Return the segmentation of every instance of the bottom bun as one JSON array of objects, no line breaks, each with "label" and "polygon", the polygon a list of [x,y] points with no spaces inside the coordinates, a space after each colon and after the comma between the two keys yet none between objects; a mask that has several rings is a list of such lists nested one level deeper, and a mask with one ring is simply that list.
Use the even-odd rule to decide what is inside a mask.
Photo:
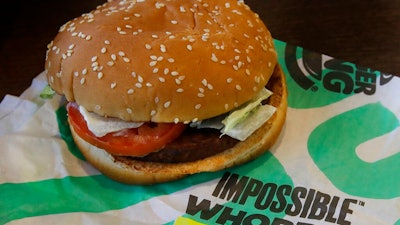
[{"label": "bottom bun", "polygon": [[119,182],[131,184],[150,184],[161,183],[179,179],[191,174],[221,170],[230,167],[242,164],[251,160],[257,157],[266,151],[274,144],[282,130],[286,118],[287,104],[287,91],[285,78],[278,65],[274,73],[271,77],[267,87],[274,93],[270,98],[270,104],[277,108],[275,114],[263,125],[244,141],[237,144],[233,147],[215,155],[199,160],[193,162],[173,163],[146,162],[125,157],[115,157],[104,150],[97,147],[87,142],[78,136],[71,125],[71,131],[76,144],[88,161],[95,167],[105,175]]}]

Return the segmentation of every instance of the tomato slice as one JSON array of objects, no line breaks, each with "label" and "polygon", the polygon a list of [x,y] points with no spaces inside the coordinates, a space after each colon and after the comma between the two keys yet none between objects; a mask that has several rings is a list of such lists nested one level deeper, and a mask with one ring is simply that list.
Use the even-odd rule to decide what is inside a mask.
[{"label": "tomato slice", "polygon": [[120,131],[109,133],[102,137],[95,136],[88,128],[87,124],[79,110],[79,106],[75,103],[68,103],[67,108],[70,123],[73,127],[75,131],[82,139],[95,146],[103,149],[112,154],[119,155],[141,157],[161,149],[168,143],[181,135],[187,125],[180,123],[157,123],[147,122],[138,128],[126,129]]}]

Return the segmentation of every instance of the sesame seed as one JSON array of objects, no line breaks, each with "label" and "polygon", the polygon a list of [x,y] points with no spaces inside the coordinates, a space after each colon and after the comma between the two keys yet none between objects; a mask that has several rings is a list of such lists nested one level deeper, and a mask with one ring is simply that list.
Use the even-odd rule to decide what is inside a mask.
[{"label": "sesame seed", "polygon": [[151,61],[149,64],[149,66],[153,67],[154,66],[157,64],[157,61]]},{"label": "sesame seed", "polygon": [[166,52],[166,48],[165,45],[161,44],[160,47],[160,51],[164,53]]},{"label": "sesame seed", "polygon": [[99,80],[100,79],[103,77],[103,73],[101,72],[100,71],[97,75]]},{"label": "sesame seed", "polygon": [[118,54],[118,55],[122,57],[126,55],[125,54],[123,51],[119,51]]},{"label": "sesame seed", "polygon": [[100,110],[101,108],[101,106],[99,105],[95,105],[95,110]]},{"label": "sesame seed", "polygon": [[165,82],[165,78],[161,77],[158,78],[160,82],[164,83]]},{"label": "sesame seed", "polygon": [[189,51],[193,51],[191,50],[193,49],[191,45],[187,44],[189,45],[186,46]]},{"label": "sesame seed", "polygon": [[91,38],[91,35],[87,35],[85,38],[85,40],[89,40],[87,41],[91,40],[92,36]]},{"label": "sesame seed", "polygon": [[110,61],[108,62],[107,63],[108,66],[113,66],[114,64],[114,62],[112,61]]},{"label": "sesame seed", "polygon": [[147,44],[145,44],[145,48],[149,50],[151,49],[151,45]]},{"label": "sesame seed", "polygon": [[242,90],[241,86],[239,85],[237,85],[235,86],[236,90],[240,90],[238,91]]},{"label": "sesame seed", "polygon": [[126,92],[129,94],[133,94],[134,93],[134,89],[130,89]]},{"label": "sesame seed", "polygon": [[135,77],[137,76],[136,72],[133,71],[131,74],[134,78]]},{"label": "sesame seed", "polygon": [[186,12],[185,8],[182,6],[180,6],[180,12]]},{"label": "sesame seed", "polygon": [[87,74],[87,69],[85,67],[82,71],[82,74],[85,75]]},{"label": "sesame seed", "polygon": [[138,77],[138,81],[141,83],[143,83],[144,80],[142,76],[139,75]]},{"label": "sesame seed", "polygon": [[167,108],[172,104],[170,103],[172,102],[168,101],[166,102],[165,102],[163,106],[165,107],[163,108]]},{"label": "sesame seed", "polygon": [[250,75],[250,70],[248,69],[245,70],[246,75]]},{"label": "sesame seed", "polygon": [[201,98],[206,96],[202,93],[198,93],[197,96]]},{"label": "sesame seed", "polygon": [[158,39],[158,35],[153,34],[152,36],[151,34],[151,37],[156,39],[157,37]]},{"label": "sesame seed", "polygon": [[181,93],[184,91],[182,88],[178,88],[176,91],[176,92]]},{"label": "sesame seed", "polygon": [[212,53],[211,60],[214,62],[218,62],[218,59],[214,53]]},{"label": "sesame seed", "polygon": [[104,46],[101,50],[101,53],[106,53],[106,48]]},{"label": "sesame seed", "polygon": [[68,49],[72,50],[75,46],[76,45],[73,44],[69,45]]},{"label": "sesame seed", "polygon": [[152,110],[150,114],[152,116],[154,116],[156,114],[156,110]]},{"label": "sesame seed", "polygon": [[134,16],[138,18],[141,17],[141,14],[137,13],[134,13]]},{"label": "sesame seed", "polygon": [[159,102],[159,98],[157,97],[155,97],[154,102],[157,104]]},{"label": "sesame seed", "polygon": [[67,57],[71,57],[73,52],[72,50],[67,50]]},{"label": "sesame seed", "polygon": [[[195,110],[196,108],[197,110],[201,108],[201,104],[196,104],[195,106]],[[195,120],[195,119],[194,118],[194,120]],[[197,121],[197,120],[196,119],[196,121]]]},{"label": "sesame seed", "polygon": [[131,110],[133,109],[127,108],[126,110],[128,114],[132,114],[133,111]]},{"label": "sesame seed", "polygon": [[142,86],[142,84],[141,83],[137,83],[134,85],[138,88],[141,88]]},{"label": "sesame seed", "polygon": [[173,58],[169,58],[168,61],[168,62],[173,63],[175,60]]},{"label": "sesame seed", "polygon": [[82,86],[85,82],[85,78],[83,78],[85,77],[81,78],[80,83]]},{"label": "sesame seed", "polygon": [[108,45],[110,44],[110,41],[106,40],[103,42]]},{"label": "sesame seed", "polygon": [[92,63],[93,62],[97,61],[97,56],[93,56],[91,59]]},{"label": "sesame seed", "polygon": [[225,110],[228,110],[229,106],[230,105],[226,104],[224,106]]},{"label": "sesame seed", "polygon": [[153,85],[151,83],[147,82],[146,85],[148,87],[152,87]]},{"label": "sesame seed", "polygon": [[165,68],[164,70],[164,74],[167,75],[169,72],[169,68]]},{"label": "sesame seed", "polygon": [[75,77],[78,77],[79,76],[79,72],[76,71],[73,73]]},{"label": "sesame seed", "polygon": [[234,80],[231,78],[227,78],[226,82],[227,80],[227,83],[230,83]]},{"label": "sesame seed", "polygon": [[179,118],[175,118],[174,121],[175,124],[179,123]]},{"label": "sesame seed", "polygon": [[152,72],[155,74],[156,73],[158,73],[159,69],[158,68],[154,68]]},{"label": "sesame seed", "polygon": [[123,60],[125,62],[130,62],[130,59],[126,57],[124,57]]},{"label": "sesame seed", "polygon": [[169,21],[173,24],[177,24],[178,22],[179,21],[174,20]]},{"label": "sesame seed", "polygon": [[113,89],[116,87],[116,83],[114,81],[113,84],[112,82],[110,86],[112,90]]},{"label": "sesame seed", "polygon": [[251,62],[251,58],[248,56],[247,55],[246,59],[249,64]]},{"label": "sesame seed", "polygon": [[176,71],[172,71],[171,74],[172,76],[176,76],[180,74]]},{"label": "sesame seed", "polygon": [[111,58],[114,62],[117,58],[115,54],[111,54]]},{"label": "sesame seed", "polygon": [[164,57],[160,56],[159,57],[158,56],[156,60],[160,62],[161,60],[162,62],[163,58]]},{"label": "sesame seed", "polygon": [[155,6],[158,10],[159,9],[165,6],[165,4],[157,2],[156,1]]}]

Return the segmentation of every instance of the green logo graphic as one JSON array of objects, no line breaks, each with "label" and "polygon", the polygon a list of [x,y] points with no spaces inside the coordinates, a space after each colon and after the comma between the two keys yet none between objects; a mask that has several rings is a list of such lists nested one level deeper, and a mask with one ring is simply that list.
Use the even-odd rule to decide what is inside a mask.
[{"label": "green logo graphic", "polygon": [[[400,181],[399,177],[400,165],[400,153],[391,156],[372,163],[362,161],[357,155],[355,150],[358,145],[365,142],[388,133],[399,127],[399,120],[392,112],[379,103],[371,103],[338,115],[319,125],[311,134],[308,141],[308,149],[311,156],[319,168],[337,188],[351,195],[369,198],[379,198],[386,199],[400,197]],[[337,164],[343,165],[339,168]]]},{"label": "green logo graphic", "polygon": [[325,106],[342,100],[355,94],[374,95],[379,85],[384,85],[391,81],[394,76],[389,74],[384,74],[368,68],[358,66],[352,63],[325,56],[319,53],[312,52],[305,49],[275,40],[275,44],[278,55],[278,62],[282,67],[286,75],[289,92],[288,103],[291,108],[312,108]]}]

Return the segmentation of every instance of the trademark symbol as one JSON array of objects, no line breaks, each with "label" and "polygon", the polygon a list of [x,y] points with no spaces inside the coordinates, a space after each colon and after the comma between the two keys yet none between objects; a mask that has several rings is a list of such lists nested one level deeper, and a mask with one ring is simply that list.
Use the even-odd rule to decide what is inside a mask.
[{"label": "trademark symbol", "polygon": [[360,201],[359,200],[358,205],[363,206],[365,205],[365,202],[364,201]]},{"label": "trademark symbol", "polygon": [[314,92],[318,91],[318,87],[316,86],[312,86],[311,89],[312,92]]}]

